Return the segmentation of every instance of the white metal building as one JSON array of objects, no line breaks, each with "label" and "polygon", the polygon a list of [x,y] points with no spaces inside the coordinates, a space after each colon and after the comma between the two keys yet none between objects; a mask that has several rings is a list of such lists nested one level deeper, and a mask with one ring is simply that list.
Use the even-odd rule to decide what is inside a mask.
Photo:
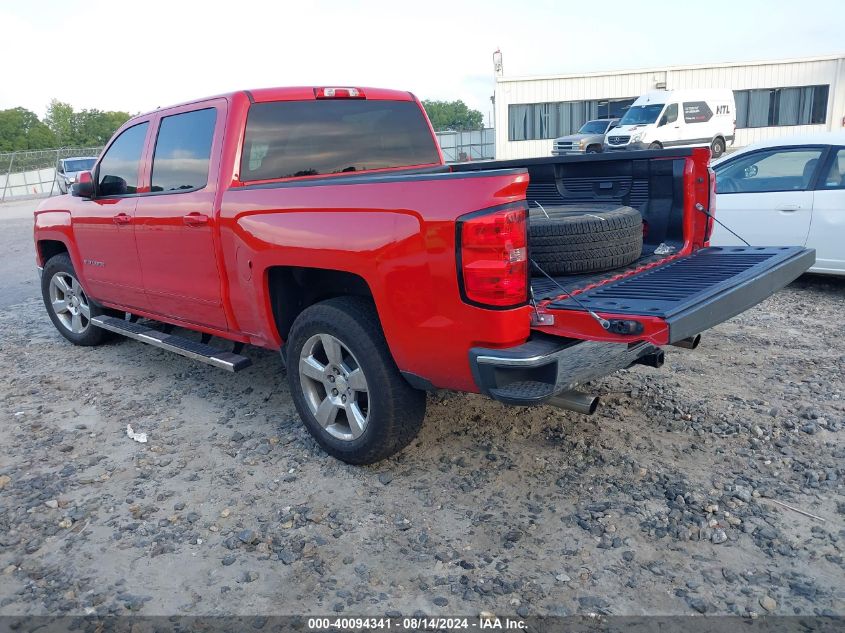
[{"label": "white metal building", "polygon": [[575,132],[587,119],[620,117],[635,98],[648,91],[656,89],[730,88],[734,91],[737,107],[736,138],[734,146],[742,146],[758,140],[791,134],[842,130],[845,126],[845,54],[821,57],[672,67],[533,77],[496,77],[495,97],[496,159],[550,156],[554,138]]}]

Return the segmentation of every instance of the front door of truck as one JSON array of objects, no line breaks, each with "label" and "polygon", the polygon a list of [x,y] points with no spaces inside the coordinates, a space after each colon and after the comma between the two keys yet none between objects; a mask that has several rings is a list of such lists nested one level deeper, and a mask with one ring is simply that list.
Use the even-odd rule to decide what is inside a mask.
[{"label": "front door of truck", "polygon": [[96,193],[94,199],[73,198],[72,220],[74,235],[82,265],[81,274],[89,294],[95,299],[128,307],[146,308],[147,304],[133,226],[136,208],[142,157],[150,122],[142,122],[124,130],[107,148],[95,171]]},{"label": "front door of truck", "polygon": [[157,128],[154,144],[150,153],[150,192],[137,201],[135,230],[146,293],[153,310],[159,314],[219,329],[227,329],[221,289],[221,279],[216,256],[216,224],[218,219],[215,213],[216,183],[225,113],[225,100],[217,100],[166,111],[155,121]]}]

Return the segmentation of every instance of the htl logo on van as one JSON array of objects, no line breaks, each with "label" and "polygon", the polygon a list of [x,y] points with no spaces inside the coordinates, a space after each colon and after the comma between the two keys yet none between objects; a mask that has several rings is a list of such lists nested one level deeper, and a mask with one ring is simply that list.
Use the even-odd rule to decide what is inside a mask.
[{"label": "htl logo on van", "polygon": [[729,105],[725,104],[726,105],[721,105],[717,106],[716,110],[716,114],[718,115],[729,114],[730,110]]}]

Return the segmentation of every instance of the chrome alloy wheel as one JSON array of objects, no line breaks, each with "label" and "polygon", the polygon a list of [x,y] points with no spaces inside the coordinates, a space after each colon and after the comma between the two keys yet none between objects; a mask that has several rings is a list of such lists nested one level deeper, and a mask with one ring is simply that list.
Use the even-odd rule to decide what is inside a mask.
[{"label": "chrome alloy wheel", "polygon": [[310,411],[323,429],[336,439],[350,441],[359,438],[366,429],[369,417],[369,401],[368,386],[363,370],[351,352],[340,340],[329,334],[316,334],[307,340],[301,351],[298,368],[301,388]]},{"label": "chrome alloy wheel", "polygon": [[51,307],[61,324],[69,331],[75,334],[82,334],[89,328],[91,314],[89,302],[77,279],[67,272],[56,272],[50,281],[49,290],[49,295]]}]

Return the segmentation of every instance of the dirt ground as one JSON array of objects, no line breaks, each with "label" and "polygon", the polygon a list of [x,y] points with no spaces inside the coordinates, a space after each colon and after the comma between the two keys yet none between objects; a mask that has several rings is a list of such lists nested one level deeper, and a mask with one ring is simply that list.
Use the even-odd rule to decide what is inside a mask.
[{"label": "dirt ground", "polygon": [[[626,370],[590,386],[604,402],[592,418],[545,407],[512,409],[473,394],[431,394],[425,426],[417,440],[399,456],[372,467],[351,467],[326,456],[300,425],[276,354],[249,349],[255,365],[235,376],[126,339],[98,348],[74,348],[55,332],[37,295],[28,230],[3,217],[0,206],[3,270],[18,270],[23,256],[31,278],[10,281],[27,299],[6,293],[0,324],[0,614],[342,614],[346,615],[477,614],[560,615],[591,612],[614,614],[845,614],[845,401],[845,347],[842,343],[845,281],[806,276],[758,307],[708,332],[697,351],[668,348],[665,367]],[[127,437],[127,424],[149,436],[145,445]]]}]

